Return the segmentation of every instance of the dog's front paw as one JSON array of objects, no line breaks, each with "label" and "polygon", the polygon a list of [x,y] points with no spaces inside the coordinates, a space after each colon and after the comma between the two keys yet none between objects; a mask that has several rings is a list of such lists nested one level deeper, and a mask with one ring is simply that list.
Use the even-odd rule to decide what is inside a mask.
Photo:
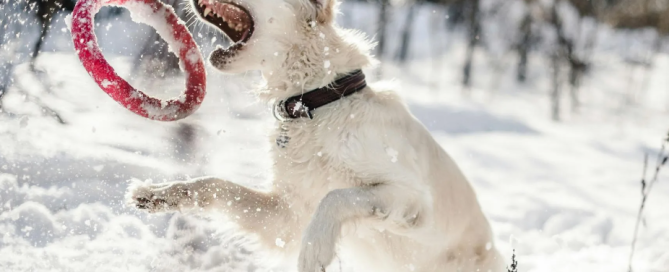
[{"label": "dog's front paw", "polygon": [[137,180],[132,180],[126,195],[126,203],[130,206],[136,207],[137,209],[144,210],[150,213],[164,212],[178,210],[183,202],[188,202],[182,199],[190,199],[188,192],[183,192],[177,184],[167,185],[152,185],[149,181],[145,182]]},{"label": "dog's front paw", "polygon": [[338,230],[336,224],[325,222],[312,222],[305,232],[302,242],[299,259],[299,272],[325,272],[326,267],[331,263],[335,255],[336,242],[338,234]]}]

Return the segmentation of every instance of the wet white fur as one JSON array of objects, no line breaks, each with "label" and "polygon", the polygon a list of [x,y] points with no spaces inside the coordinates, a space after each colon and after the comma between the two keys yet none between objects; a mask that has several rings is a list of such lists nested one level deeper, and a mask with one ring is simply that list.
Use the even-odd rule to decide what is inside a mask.
[{"label": "wet white fur", "polygon": [[[304,119],[278,124],[269,138],[272,143],[274,181],[270,191],[260,192],[224,180],[209,178],[163,184],[134,183],[129,190],[128,199],[133,204],[144,203],[143,209],[153,212],[169,212],[195,208],[224,213],[244,230],[257,235],[268,250],[280,252],[301,272],[315,272],[328,267],[336,255],[359,272],[380,271],[387,272],[404,271],[435,272],[504,271],[504,264],[495,248],[490,227],[480,208],[473,190],[456,165],[429,133],[409,112],[398,96],[386,88],[371,85],[363,91],[315,110],[315,120]],[[256,31],[252,39],[227,65],[216,67],[225,72],[240,72],[257,69],[261,70],[266,80],[266,86],[257,92],[262,100],[283,99],[301,92],[326,85],[340,75],[369,65],[373,61],[368,53],[371,46],[357,33],[340,29],[331,23],[311,23],[317,16],[317,8],[308,0],[237,0],[236,2],[248,8],[255,18]],[[285,149],[273,144],[282,125],[288,129],[289,143]],[[321,7],[331,3],[321,0]]]}]

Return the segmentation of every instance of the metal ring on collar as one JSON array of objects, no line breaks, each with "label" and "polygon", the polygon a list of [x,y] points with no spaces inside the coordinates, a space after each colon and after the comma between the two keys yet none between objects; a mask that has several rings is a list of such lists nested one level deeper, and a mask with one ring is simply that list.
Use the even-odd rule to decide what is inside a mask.
[{"label": "metal ring on collar", "polygon": [[285,100],[278,100],[276,101],[273,107],[273,114],[275,118],[279,121],[284,122],[290,119],[291,119],[287,112],[286,108],[285,107]]}]

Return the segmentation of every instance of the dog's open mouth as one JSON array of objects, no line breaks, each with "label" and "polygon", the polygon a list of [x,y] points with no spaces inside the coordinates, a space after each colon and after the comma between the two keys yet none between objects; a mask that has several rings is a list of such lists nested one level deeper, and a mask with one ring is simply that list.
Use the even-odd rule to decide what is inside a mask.
[{"label": "dog's open mouth", "polygon": [[241,45],[247,42],[252,36],[254,29],[254,22],[250,13],[242,6],[229,2],[220,2],[217,0],[194,0],[195,9],[202,19],[215,26],[227,35],[227,37],[231,39],[233,43]]}]

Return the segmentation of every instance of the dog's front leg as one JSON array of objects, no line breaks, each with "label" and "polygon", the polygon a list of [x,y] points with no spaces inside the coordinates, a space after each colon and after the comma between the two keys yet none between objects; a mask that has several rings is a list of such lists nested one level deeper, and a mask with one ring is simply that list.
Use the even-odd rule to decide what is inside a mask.
[{"label": "dog's front leg", "polygon": [[267,230],[266,226],[277,223],[272,219],[285,214],[285,207],[280,198],[270,193],[259,192],[231,182],[214,178],[201,178],[190,181],[155,184],[149,184],[138,182],[132,184],[126,197],[128,202],[138,208],[152,213],[177,211],[195,209],[223,211],[230,218],[245,229],[257,232]]},{"label": "dog's front leg", "polygon": [[303,236],[299,260],[299,272],[322,272],[332,261],[335,255],[335,247],[340,235],[343,224],[358,219],[375,219],[393,221],[393,226],[410,227],[416,226],[421,208],[420,202],[410,197],[399,199],[393,196],[402,195],[407,196],[407,194],[397,194],[399,189],[388,185],[378,185],[374,186],[349,188],[331,191],[321,202]]}]

